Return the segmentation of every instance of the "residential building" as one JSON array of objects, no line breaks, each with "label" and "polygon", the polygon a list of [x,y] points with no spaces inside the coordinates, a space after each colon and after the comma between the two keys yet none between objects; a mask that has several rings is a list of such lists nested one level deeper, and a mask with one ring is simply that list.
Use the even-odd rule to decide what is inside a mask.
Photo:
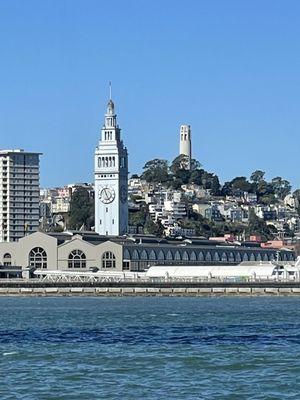
[{"label": "residential building", "polygon": [[0,151],[0,242],[7,242],[16,241],[27,234],[32,233],[38,230],[39,224],[39,158],[42,153],[27,152],[21,149],[15,150],[4,150]]}]

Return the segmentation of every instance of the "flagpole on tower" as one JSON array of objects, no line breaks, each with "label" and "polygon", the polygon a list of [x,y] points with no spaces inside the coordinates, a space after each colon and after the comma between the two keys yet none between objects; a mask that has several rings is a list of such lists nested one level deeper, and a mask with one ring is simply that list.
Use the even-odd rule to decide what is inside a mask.
[{"label": "flagpole on tower", "polygon": [[112,88],[111,81],[109,81],[109,89],[110,101],[112,98]]}]

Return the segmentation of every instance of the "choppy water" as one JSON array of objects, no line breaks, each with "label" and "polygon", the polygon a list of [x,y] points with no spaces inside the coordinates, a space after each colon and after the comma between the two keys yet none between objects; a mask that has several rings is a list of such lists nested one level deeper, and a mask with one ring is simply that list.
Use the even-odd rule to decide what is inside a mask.
[{"label": "choppy water", "polygon": [[0,399],[42,399],[78,399],[82,400],[103,399],[253,399],[300,399],[300,298],[78,298],[0,298]]}]

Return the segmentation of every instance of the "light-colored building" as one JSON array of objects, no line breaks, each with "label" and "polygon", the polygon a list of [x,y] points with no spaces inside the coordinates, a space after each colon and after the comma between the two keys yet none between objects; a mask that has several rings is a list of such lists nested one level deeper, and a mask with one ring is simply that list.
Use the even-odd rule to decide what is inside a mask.
[{"label": "light-colored building", "polygon": [[11,242],[16,241],[28,234],[38,230],[39,222],[39,196],[40,192],[39,183],[39,158],[41,153],[26,152],[21,149],[16,150],[4,150],[0,151],[0,242]]},{"label": "light-colored building", "polygon": [[105,235],[123,235],[127,232],[128,226],[128,157],[127,150],[121,139],[121,130],[117,124],[117,117],[115,113],[113,100],[109,99],[104,125],[101,131],[101,136],[95,152],[95,231],[100,234]]},{"label": "light-colored building", "polygon": [[87,271],[92,268],[97,268],[101,270],[120,271],[125,270],[142,271],[155,264],[178,265],[182,264],[203,265],[209,263],[236,264],[242,261],[270,261],[278,258],[284,261],[291,261],[295,259],[295,253],[285,248],[279,250],[270,248],[252,247],[222,243],[196,238],[185,240],[169,240],[147,236],[110,237],[98,235],[92,232],[76,232],[66,231],[62,233],[45,234],[38,232],[24,237],[17,242],[7,243],[0,243],[0,277],[2,272],[19,267],[24,269],[28,267],[49,270],[68,270]]},{"label": "light-colored building", "polygon": [[189,170],[190,168],[190,163],[192,155],[191,144],[191,129],[190,125],[181,125],[180,130],[180,139],[179,154],[182,155],[186,155],[189,159],[189,161],[187,165],[182,167]]}]

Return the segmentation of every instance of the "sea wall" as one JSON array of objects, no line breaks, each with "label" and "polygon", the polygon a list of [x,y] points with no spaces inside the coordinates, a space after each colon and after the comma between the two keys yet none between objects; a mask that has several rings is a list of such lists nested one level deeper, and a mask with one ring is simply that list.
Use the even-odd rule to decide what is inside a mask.
[{"label": "sea wall", "polygon": [[17,285],[0,287],[0,296],[134,296],[224,296],[300,296],[300,284],[296,285],[280,285],[280,287],[272,285],[266,286],[245,285],[239,286],[226,285],[220,286],[215,285],[176,287],[168,286],[163,287],[147,286],[103,286],[99,287],[83,286],[57,286],[53,285],[35,286],[34,287]]}]

